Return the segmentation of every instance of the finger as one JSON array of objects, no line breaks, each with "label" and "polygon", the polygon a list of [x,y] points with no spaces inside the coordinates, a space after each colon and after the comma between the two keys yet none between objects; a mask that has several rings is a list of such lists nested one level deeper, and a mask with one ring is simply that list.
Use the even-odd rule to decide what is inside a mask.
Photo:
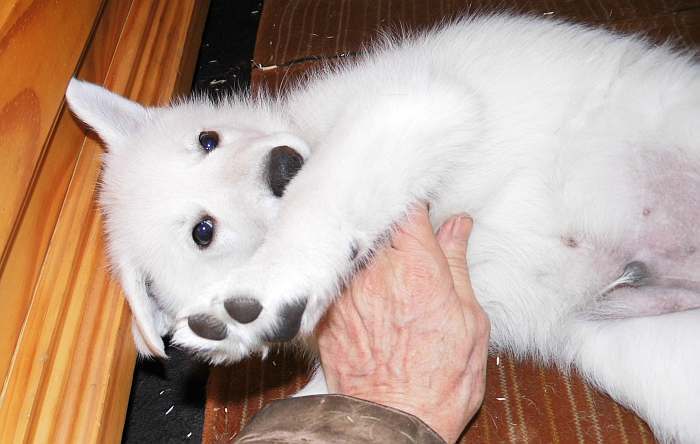
[{"label": "finger", "polygon": [[472,303],[475,301],[469,275],[466,257],[469,237],[473,226],[473,221],[467,214],[461,214],[452,217],[443,224],[438,231],[437,236],[437,241],[447,260],[454,285],[456,291],[463,303]]},{"label": "finger", "polygon": [[433,230],[430,220],[426,203],[413,204],[409,209],[406,220],[401,223],[396,231],[392,236],[391,245],[394,249],[401,251],[410,252],[421,251],[426,249],[433,253],[439,250],[439,245],[435,242]]}]

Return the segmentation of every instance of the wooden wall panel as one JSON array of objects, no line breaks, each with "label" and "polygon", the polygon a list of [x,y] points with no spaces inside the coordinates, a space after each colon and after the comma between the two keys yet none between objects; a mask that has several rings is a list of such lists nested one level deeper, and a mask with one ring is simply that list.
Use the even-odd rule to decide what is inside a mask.
[{"label": "wooden wall panel", "polygon": [[[45,149],[45,158],[36,168],[37,172],[33,188],[28,189],[25,210],[18,215],[13,239],[6,247],[4,267],[0,267],[0,323],[3,333],[0,337],[0,375],[4,378],[31,300],[27,295],[31,294],[43,262],[67,188],[83,143],[84,131],[76,125],[70,115],[61,115]],[[109,2],[106,8],[79,71],[80,77],[100,84],[104,81],[132,1]],[[60,110],[62,101],[55,106]],[[73,72],[67,74],[69,79]],[[61,113],[69,113],[64,109]]]},{"label": "wooden wall panel", "polygon": [[[116,442],[120,439],[136,354],[130,334],[130,316],[118,286],[109,278],[105,258],[100,214],[95,204],[102,148],[94,139],[88,138],[63,105],[63,93],[72,73],[148,104],[165,103],[175,93],[183,93],[189,88],[208,3],[200,0],[109,0],[103,5],[88,10],[73,0],[44,2],[18,1],[0,5],[0,82],[12,57],[4,53],[3,41],[39,54],[46,46],[61,53],[52,59],[61,66],[49,66],[42,61],[25,83],[0,91],[0,110],[12,109],[25,94],[40,105],[16,114],[9,125],[0,124],[0,206],[0,245],[3,251],[0,272],[0,375],[4,378],[0,398],[0,442]],[[6,29],[26,28],[34,19],[56,26],[59,19],[65,21],[41,38],[19,31],[7,39]],[[3,148],[10,139],[20,148],[10,154]],[[37,87],[37,76],[50,80],[51,88]],[[60,44],[41,46],[42,39],[52,39]],[[43,9],[65,13],[45,16]],[[94,34],[82,32],[97,23]],[[11,170],[18,174],[4,175]]]},{"label": "wooden wall panel", "polygon": [[15,2],[0,10],[6,17],[0,25],[0,122],[0,159],[0,253],[0,262],[4,262],[6,248],[38,163],[62,102],[65,88],[83,52],[102,4],[102,0],[79,0],[65,1],[28,0]]}]

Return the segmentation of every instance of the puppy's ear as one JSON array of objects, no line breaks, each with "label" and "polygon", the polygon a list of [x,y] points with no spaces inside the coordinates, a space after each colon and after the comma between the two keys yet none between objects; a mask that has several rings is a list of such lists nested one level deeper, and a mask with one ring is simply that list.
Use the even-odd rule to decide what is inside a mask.
[{"label": "puppy's ear", "polygon": [[161,336],[167,333],[168,329],[163,313],[152,298],[148,295],[145,278],[138,272],[127,265],[122,264],[119,269],[120,280],[133,317],[132,322],[132,333],[139,353],[144,356],[166,358],[163,341]]},{"label": "puppy's ear", "polygon": [[71,79],[66,92],[66,98],[72,112],[81,120],[92,128],[111,149],[119,146],[121,141],[138,129],[148,117],[148,110],[139,104],[109,91],[97,85],[75,79]]}]

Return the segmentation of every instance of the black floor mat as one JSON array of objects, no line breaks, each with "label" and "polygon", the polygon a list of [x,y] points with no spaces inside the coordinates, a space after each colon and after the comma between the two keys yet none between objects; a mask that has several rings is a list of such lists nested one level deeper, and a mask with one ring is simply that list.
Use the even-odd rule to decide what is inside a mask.
[{"label": "black floor mat", "polygon": [[[122,443],[131,444],[150,443],[201,442],[205,397],[205,389],[208,373],[207,366],[191,358],[186,352],[170,347],[166,349],[170,359],[166,361],[139,360],[135,370]],[[216,96],[249,87],[251,64],[258,22],[262,9],[262,0],[212,0],[206,23],[192,90]]]},{"label": "black floor mat", "polygon": [[229,92],[248,88],[250,83],[251,67],[258,23],[262,12],[262,0],[215,0],[211,3],[198,60],[193,87],[193,91],[203,91],[212,94]]}]

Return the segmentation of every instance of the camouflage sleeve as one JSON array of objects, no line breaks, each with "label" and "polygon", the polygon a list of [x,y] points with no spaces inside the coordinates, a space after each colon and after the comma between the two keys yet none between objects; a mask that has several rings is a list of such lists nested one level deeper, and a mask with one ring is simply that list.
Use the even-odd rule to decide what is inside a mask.
[{"label": "camouflage sleeve", "polygon": [[445,444],[444,440],[435,432],[418,418],[399,410],[351,397],[340,395],[316,395],[275,401],[261,410],[236,438],[236,443],[362,443],[374,442],[381,443]]}]

